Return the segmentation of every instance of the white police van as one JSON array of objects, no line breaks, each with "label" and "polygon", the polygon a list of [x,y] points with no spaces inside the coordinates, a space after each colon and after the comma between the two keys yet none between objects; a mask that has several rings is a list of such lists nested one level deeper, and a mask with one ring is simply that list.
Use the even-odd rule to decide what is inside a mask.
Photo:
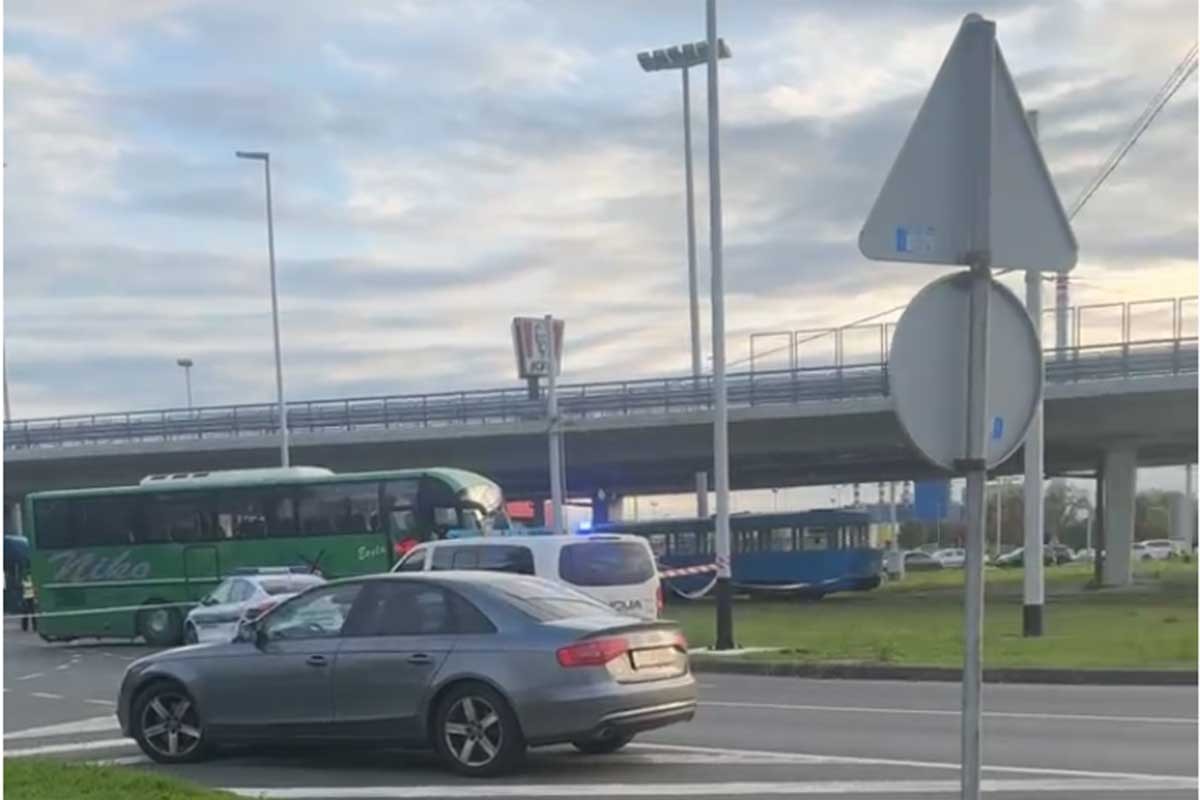
[{"label": "white police van", "polygon": [[647,541],[639,536],[615,534],[547,535],[488,536],[430,541],[414,547],[392,568],[394,572],[453,570],[487,570],[532,575],[562,583],[608,605],[620,613],[644,619],[657,619],[662,609],[662,590],[654,555]]}]

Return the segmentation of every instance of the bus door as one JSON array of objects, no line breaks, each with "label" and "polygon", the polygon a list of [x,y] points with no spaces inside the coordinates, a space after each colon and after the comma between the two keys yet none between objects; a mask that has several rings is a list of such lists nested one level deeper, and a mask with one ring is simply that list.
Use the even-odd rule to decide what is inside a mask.
[{"label": "bus door", "polygon": [[221,576],[217,546],[210,544],[202,545],[186,545],[183,550],[183,570],[185,582],[185,589],[188,599],[198,601],[216,586]]}]

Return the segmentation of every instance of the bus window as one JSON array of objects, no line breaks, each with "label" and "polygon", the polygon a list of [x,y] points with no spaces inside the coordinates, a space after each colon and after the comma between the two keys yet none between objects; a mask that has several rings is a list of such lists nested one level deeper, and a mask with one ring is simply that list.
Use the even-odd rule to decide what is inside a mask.
[{"label": "bus window", "polygon": [[34,506],[35,534],[35,546],[41,549],[57,549],[75,546],[74,536],[69,517],[69,501],[64,499],[39,500]]},{"label": "bus window", "polygon": [[217,525],[221,536],[226,538],[243,539],[267,538],[267,518],[258,492],[254,490],[227,490],[219,493],[216,506]]},{"label": "bus window", "polygon": [[378,485],[373,483],[350,483],[309,486],[300,489],[300,533],[306,535],[347,534],[378,532],[380,523]]},{"label": "bus window", "polygon": [[386,481],[382,487],[382,507],[386,522],[394,539],[400,539],[414,535],[418,532],[417,507],[418,481],[411,479]]},{"label": "bus window", "polygon": [[211,496],[207,493],[191,492],[174,492],[147,496],[144,508],[146,522],[147,538],[153,541],[166,541],[183,543],[207,540],[214,532],[209,526]]}]

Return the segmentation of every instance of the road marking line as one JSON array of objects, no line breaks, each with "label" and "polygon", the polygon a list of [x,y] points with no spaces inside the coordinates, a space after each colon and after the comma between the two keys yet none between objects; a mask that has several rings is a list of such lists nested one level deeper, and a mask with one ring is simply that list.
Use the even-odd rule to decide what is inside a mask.
[{"label": "road marking line", "polygon": [[137,747],[132,739],[121,738],[113,739],[40,746],[14,750],[5,749],[4,754],[5,758],[44,755],[106,749],[114,749],[118,747]]},{"label": "road marking line", "polygon": [[[911,709],[880,707],[854,707],[811,705],[797,705],[719,701],[700,701],[700,706],[738,707],[783,710],[837,712],[842,713],[862,713],[959,717],[961,712],[957,710],[933,709]],[[987,717],[1044,720],[1123,722],[1181,725],[1198,725],[1197,718],[1171,717],[1150,717],[1111,715],[1073,714],[1054,714],[1035,712],[1010,712],[984,711],[983,716]]]},{"label": "road marking line", "polygon": [[[225,788],[229,792],[240,796],[268,800],[316,800],[321,797],[345,800],[436,798],[627,797],[764,796],[775,795],[882,794],[888,796],[900,794],[958,794],[961,788],[959,780],[881,780],[782,782],[562,784],[493,784],[484,786],[464,784],[415,786],[378,786]],[[981,788],[986,792],[1087,792],[1110,791],[1137,792],[1189,790],[1200,785],[1195,778],[1135,780],[1120,786],[1104,780],[1020,779],[983,779]]]},{"label": "road marking line", "polygon": [[30,692],[31,696],[46,699],[64,699],[64,696],[60,694],[44,692]]},{"label": "road marking line", "polygon": [[24,681],[39,678],[44,676],[44,673],[40,672],[36,672],[23,676],[19,677],[14,680],[19,681]]},{"label": "road marking line", "polygon": [[119,730],[119,723],[114,716],[109,715],[26,729],[4,734],[4,740],[17,739],[51,737],[102,732],[114,730]]},{"label": "road marking line", "polygon": [[[759,756],[797,757],[809,764],[879,765],[953,770],[957,772],[962,768],[959,762],[938,762],[915,760],[851,756],[836,756],[806,753],[789,753],[781,751],[767,751],[652,743],[631,743],[625,750],[647,749],[716,754],[733,754]],[[1067,769],[1057,768],[984,765],[982,770],[992,772],[1087,778],[1101,778],[1127,780],[1156,780],[1164,776],[1144,773],[1133,773]]]},{"label": "road marking line", "polygon": [[86,699],[82,701],[86,703],[113,707],[117,706],[115,701],[97,699]]},{"label": "road marking line", "polygon": [[69,662],[62,664],[55,667],[55,670],[64,670],[69,668],[73,665]]}]

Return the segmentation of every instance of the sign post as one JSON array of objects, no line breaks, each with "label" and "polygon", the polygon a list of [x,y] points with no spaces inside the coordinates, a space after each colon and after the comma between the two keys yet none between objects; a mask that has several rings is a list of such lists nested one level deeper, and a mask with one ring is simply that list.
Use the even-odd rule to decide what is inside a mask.
[{"label": "sign post", "polygon": [[1007,459],[1021,443],[1033,419],[1042,388],[1041,352],[1030,319],[1014,295],[991,279],[993,266],[1068,271],[1075,263],[1077,247],[1066,216],[1026,121],[1022,105],[995,39],[995,23],[969,13],[960,28],[859,236],[860,251],[872,259],[962,265],[969,270],[935,280],[915,297],[897,326],[892,346],[891,393],[901,426],[916,449],[935,465],[966,476],[967,533],[965,575],[961,745],[963,799],[978,800],[980,791],[983,580],[986,471]]},{"label": "sign post", "polygon": [[541,318],[518,317],[513,320],[512,327],[513,341],[519,376],[530,381],[532,391],[539,377],[547,377],[547,418],[550,490],[552,504],[553,528],[560,533],[567,532],[564,517],[565,472],[561,434],[558,422],[557,389],[557,377],[560,371],[564,323],[548,314]]}]

